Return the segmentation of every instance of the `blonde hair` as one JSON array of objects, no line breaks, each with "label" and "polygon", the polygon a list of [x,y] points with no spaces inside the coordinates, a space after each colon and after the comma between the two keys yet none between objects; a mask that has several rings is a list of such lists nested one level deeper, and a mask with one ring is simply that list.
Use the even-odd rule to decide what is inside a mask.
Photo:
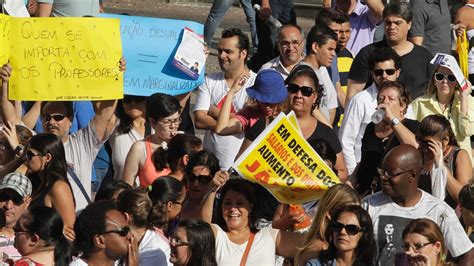
[{"label": "blonde hair", "polygon": [[[440,67],[444,67],[440,65],[437,65],[433,70],[430,76],[430,78],[427,84],[426,91],[427,95],[431,96],[436,94],[437,92],[437,88],[435,85],[434,81],[434,77],[435,73],[439,70]],[[459,86],[459,85],[456,81],[457,86]]]},{"label": "blonde hair", "polygon": [[326,239],[325,232],[330,222],[328,215],[331,211],[346,205],[360,205],[361,201],[360,198],[355,190],[349,186],[344,184],[337,184],[327,190],[321,198],[317,206],[317,210],[312,222],[310,229],[306,235],[302,245],[298,250],[298,252],[295,258],[295,265],[297,265],[301,255],[310,247],[313,239],[318,239],[328,244],[328,239]]}]

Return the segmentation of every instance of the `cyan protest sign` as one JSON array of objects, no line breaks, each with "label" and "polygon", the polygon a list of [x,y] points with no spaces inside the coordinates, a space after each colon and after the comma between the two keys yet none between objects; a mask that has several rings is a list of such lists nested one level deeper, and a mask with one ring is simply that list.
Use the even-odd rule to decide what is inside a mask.
[{"label": "cyan protest sign", "polygon": [[203,25],[199,23],[190,21],[169,19],[107,14],[100,14],[101,17],[119,18],[123,49],[123,53],[127,63],[127,69],[124,75],[124,94],[147,96],[157,92],[173,95],[177,95],[191,91],[202,83],[203,83],[205,71],[201,71],[199,78],[195,80],[181,71],[173,65],[173,58],[183,35],[183,31],[186,27],[199,34],[203,34]]}]

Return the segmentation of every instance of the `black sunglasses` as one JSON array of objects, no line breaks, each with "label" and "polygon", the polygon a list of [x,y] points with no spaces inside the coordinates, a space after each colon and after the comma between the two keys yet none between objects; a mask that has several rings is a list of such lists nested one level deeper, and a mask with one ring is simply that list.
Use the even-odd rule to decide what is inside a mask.
[{"label": "black sunglasses", "polygon": [[128,235],[130,231],[130,227],[126,226],[127,227],[124,227],[108,231],[106,231],[99,234],[101,235],[111,233],[116,233],[121,236],[124,237]]},{"label": "black sunglasses", "polygon": [[437,81],[441,81],[445,79],[446,77],[449,82],[455,82],[456,80],[456,79],[455,75],[451,74],[435,73],[435,75],[434,76]]},{"label": "black sunglasses", "polygon": [[330,227],[333,232],[341,232],[343,228],[344,228],[348,235],[355,235],[362,231],[362,230],[359,226],[352,224],[344,224],[337,222],[331,222],[331,223]]},{"label": "black sunglasses", "polygon": [[12,201],[14,205],[19,206],[23,204],[24,203],[24,199],[19,195],[17,193],[13,193],[13,196],[11,193],[1,192],[0,193],[0,201],[2,202],[6,202],[10,200]]},{"label": "black sunglasses", "polygon": [[136,102],[140,102],[145,100],[146,98],[147,97],[139,96],[124,96],[123,100],[121,101],[124,103],[129,104],[133,101]]},{"label": "black sunglasses", "polygon": [[33,153],[33,152],[28,150],[25,155],[27,160],[32,160],[33,158],[33,157],[37,156],[41,156],[43,155],[39,153],[37,154]]},{"label": "black sunglasses", "polygon": [[372,71],[375,76],[382,76],[384,72],[388,75],[390,76],[395,74],[396,73],[396,69],[395,69],[391,68],[393,69],[375,69]]},{"label": "black sunglasses", "polygon": [[197,179],[200,184],[207,184],[212,180],[212,176],[210,175],[196,175],[193,173],[191,173],[187,175],[187,178],[188,182],[192,183],[196,181]]},{"label": "black sunglasses", "polygon": [[315,90],[311,87],[307,86],[300,86],[296,84],[287,84],[287,88],[289,93],[294,94],[300,91],[303,96],[308,97],[312,95],[314,91]]},{"label": "black sunglasses", "polygon": [[66,117],[68,116],[61,114],[53,114],[55,115],[45,114],[47,115],[43,115],[43,120],[46,121],[46,122],[51,120],[51,118],[57,122],[61,121]]}]

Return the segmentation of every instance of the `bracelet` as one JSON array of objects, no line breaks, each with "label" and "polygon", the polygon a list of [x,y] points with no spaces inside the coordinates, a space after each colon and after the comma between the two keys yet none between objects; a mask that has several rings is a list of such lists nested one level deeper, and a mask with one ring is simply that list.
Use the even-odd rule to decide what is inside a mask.
[{"label": "bracelet", "polygon": [[20,144],[14,149],[14,151],[16,155],[20,155],[24,148],[24,146]]}]

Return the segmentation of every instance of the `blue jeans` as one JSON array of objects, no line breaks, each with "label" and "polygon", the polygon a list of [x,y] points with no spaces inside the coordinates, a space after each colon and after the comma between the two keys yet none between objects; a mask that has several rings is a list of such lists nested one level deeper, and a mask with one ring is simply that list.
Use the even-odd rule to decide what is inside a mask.
[{"label": "blue jeans", "polygon": [[[214,1],[204,27],[204,39],[209,45],[217,28],[221,23],[224,16],[227,11],[232,5],[234,2],[234,0],[214,0]],[[256,16],[252,6],[251,0],[240,0],[242,6],[248,23],[250,27],[252,42],[254,47],[258,47],[258,42],[256,25],[255,16]]]}]

